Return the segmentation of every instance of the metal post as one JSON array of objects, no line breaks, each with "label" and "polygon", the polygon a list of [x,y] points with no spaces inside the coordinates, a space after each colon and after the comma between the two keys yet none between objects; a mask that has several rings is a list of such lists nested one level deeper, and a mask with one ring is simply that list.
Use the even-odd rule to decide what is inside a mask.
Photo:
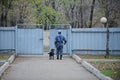
[{"label": "metal post", "polygon": [[15,56],[19,55],[18,54],[17,50],[18,50],[17,46],[18,42],[17,44],[18,41],[17,39],[18,33],[18,29],[17,31],[18,28],[16,24],[15,29]]},{"label": "metal post", "polygon": [[69,35],[69,48],[70,56],[72,56],[72,45],[71,47],[72,43],[71,37],[72,31],[71,26],[70,24]]},{"label": "metal post", "polygon": [[109,29],[107,25],[106,36],[106,53],[105,58],[107,58],[108,57],[109,59]]},{"label": "metal post", "polygon": [[[108,57],[109,57],[109,30],[107,25],[106,36],[106,51],[105,58]],[[102,17],[100,20],[100,22],[104,24],[104,28],[105,27],[107,22],[107,18],[106,17]]]}]

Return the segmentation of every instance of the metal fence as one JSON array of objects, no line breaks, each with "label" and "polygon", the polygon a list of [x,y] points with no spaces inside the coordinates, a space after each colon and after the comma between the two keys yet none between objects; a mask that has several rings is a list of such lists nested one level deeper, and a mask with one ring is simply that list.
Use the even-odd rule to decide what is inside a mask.
[{"label": "metal fence", "polygon": [[14,52],[15,50],[16,45],[15,47],[15,40],[16,42],[15,38],[16,28],[14,27],[6,27],[8,28],[4,27],[0,27],[0,51],[7,51]]},{"label": "metal fence", "polygon": [[[55,48],[54,45],[54,41],[55,37],[57,34],[57,30],[61,30],[63,36],[64,35],[66,37],[67,41],[67,45],[64,46],[64,51],[63,49],[64,54],[66,53],[73,54],[71,53],[75,54],[73,53],[80,54],[105,54],[106,52],[106,28],[73,28],[71,29],[69,25],[69,28],[60,29],[58,28],[50,28],[50,48]],[[120,28],[109,28],[110,33],[108,34],[110,34],[109,43],[109,50],[110,54],[120,54]]]},{"label": "metal fence", "polygon": [[[105,54],[106,46],[106,28],[83,28],[75,29],[75,28],[71,30],[71,36],[72,34],[71,39],[72,43],[71,45],[72,53],[83,54]],[[109,52],[112,54],[120,54],[120,28],[109,28],[110,33],[109,34],[110,36],[109,41],[110,39],[109,44]]]},{"label": "metal fence", "polygon": [[43,49],[43,26],[41,25],[30,25],[26,24],[28,25],[18,25],[15,27],[0,27],[0,51],[5,52],[14,52],[18,54],[27,55],[43,54],[44,50]]},{"label": "metal fence", "polygon": [[[71,29],[70,25],[67,25],[66,29],[65,27],[60,28],[61,26],[57,28],[56,28],[53,26],[50,27],[50,49],[55,48],[54,45],[54,39],[57,34],[57,30],[61,30],[63,35],[66,37],[67,41],[67,45],[64,46],[64,51],[62,51],[66,54],[74,53],[81,54],[105,54],[106,48],[106,28],[73,28]],[[39,27],[38,25],[34,25],[34,27],[30,27],[30,25],[24,26],[26,25],[22,25],[22,28],[21,26],[13,27],[0,27],[0,51],[6,51],[15,52],[19,54],[43,54],[44,50],[43,49],[43,27]],[[110,33],[109,33],[110,35],[109,40],[110,38],[109,45],[109,52],[112,54],[120,54],[120,28],[109,28]],[[57,26],[59,26],[58,24]]]}]

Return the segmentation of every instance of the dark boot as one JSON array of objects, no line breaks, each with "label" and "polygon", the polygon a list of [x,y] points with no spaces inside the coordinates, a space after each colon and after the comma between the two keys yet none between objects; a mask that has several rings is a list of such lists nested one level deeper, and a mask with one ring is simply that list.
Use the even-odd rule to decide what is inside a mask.
[{"label": "dark boot", "polygon": [[62,60],[62,55],[60,55],[60,60]]},{"label": "dark boot", "polygon": [[59,55],[57,55],[57,59],[59,59]]}]

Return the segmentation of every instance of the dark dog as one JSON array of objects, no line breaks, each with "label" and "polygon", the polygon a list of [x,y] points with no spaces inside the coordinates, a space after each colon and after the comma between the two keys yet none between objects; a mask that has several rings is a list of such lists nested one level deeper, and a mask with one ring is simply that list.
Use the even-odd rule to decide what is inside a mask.
[{"label": "dark dog", "polygon": [[53,59],[54,61],[54,49],[50,49],[52,50],[48,53],[49,55],[49,60]]}]

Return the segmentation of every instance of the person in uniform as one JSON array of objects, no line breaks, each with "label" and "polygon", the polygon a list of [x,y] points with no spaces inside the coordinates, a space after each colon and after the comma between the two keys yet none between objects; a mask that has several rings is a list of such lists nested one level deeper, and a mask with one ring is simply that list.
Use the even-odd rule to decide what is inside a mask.
[{"label": "person in uniform", "polygon": [[57,58],[58,60],[60,56],[60,60],[62,60],[63,51],[63,47],[67,42],[64,36],[62,35],[60,30],[59,29],[58,34],[55,38],[55,42],[56,52]]}]

